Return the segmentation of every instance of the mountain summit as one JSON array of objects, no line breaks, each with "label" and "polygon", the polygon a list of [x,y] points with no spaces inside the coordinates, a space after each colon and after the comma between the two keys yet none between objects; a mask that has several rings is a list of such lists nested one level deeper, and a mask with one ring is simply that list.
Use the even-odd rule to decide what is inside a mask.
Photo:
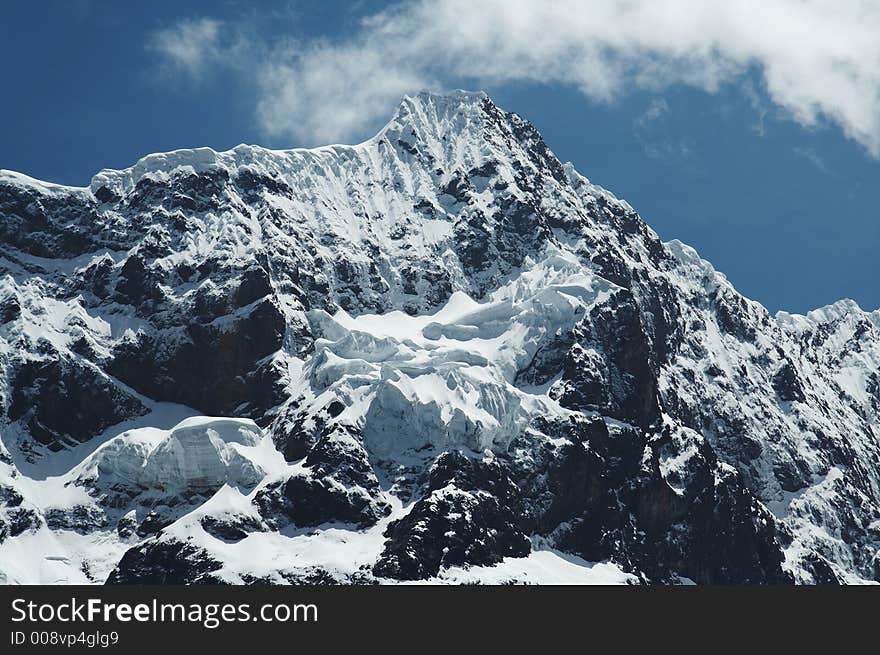
[{"label": "mountain summit", "polygon": [[149,155],[127,170],[101,170],[86,189],[59,186],[0,170],[0,578],[8,582],[131,583],[348,583],[426,580],[438,582],[809,583],[880,581],[880,316],[845,301],[803,316],[769,312],[745,298],[691,248],[677,241],[663,243],[630,206],[558,161],[531,124],[476,92],[407,96],[387,126],[364,144],[278,151],[242,145],[223,153],[204,148]]}]

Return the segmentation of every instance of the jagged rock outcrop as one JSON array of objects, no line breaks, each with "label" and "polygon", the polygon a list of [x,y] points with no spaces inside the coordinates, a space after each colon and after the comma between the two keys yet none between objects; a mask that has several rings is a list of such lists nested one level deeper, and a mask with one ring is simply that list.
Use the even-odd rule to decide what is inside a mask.
[{"label": "jagged rock outcrop", "polygon": [[524,527],[522,498],[503,467],[493,460],[485,461],[468,458],[454,451],[440,455],[427,472],[427,479],[419,499],[405,516],[391,523],[384,534],[387,538],[382,554],[373,569],[377,576],[398,579],[417,579],[435,577],[442,567],[466,565],[493,565],[508,557],[523,557],[529,554],[531,547]]}]

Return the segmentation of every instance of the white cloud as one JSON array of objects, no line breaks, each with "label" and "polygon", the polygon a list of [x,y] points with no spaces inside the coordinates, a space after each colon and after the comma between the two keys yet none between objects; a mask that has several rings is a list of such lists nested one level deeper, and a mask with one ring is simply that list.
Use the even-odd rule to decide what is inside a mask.
[{"label": "white cloud", "polygon": [[389,66],[382,54],[371,48],[345,47],[322,45],[305,49],[299,55],[292,55],[289,48],[283,53],[276,51],[263,68],[260,83],[262,94],[257,107],[258,118],[265,133],[274,136],[290,136],[310,144],[324,144],[357,138],[378,119],[389,117],[395,105],[405,93],[429,86],[427,76],[405,66]]},{"label": "white cloud", "polygon": [[240,47],[238,38],[228,39],[228,30],[223,22],[210,18],[183,19],[169,27],[161,29],[151,34],[147,43],[148,49],[160,55],[171,69],[180,71],[196,79],[200,79],[218,63],[232,60],[233,53]]},{"label": "white cloud", "polygon": [[[402,93],[438,86],[483,86],[515,81],[529,81],[570,84],[592,99],[610,101],[632,88],[661,89],[672,84],[684,84],[712,91],[752,68],[761,75],[768,99],[803,125],[813,125],[823,118],[838,124],[847,136],[861,143],[876,157],[880,150],[880,0],[726,0],[723,4],[699,0],[562,0],[547,3],[522,0],[419,0],[370,16],[345,41],[305,43],[296,48],[276,49],[260,63],[258,117],[267,133],[309,142],[358,138],[390,112]],[[204,55],[170,47],[165,51],[184,67],[198,68]],[[208,53],[216,40],[207,29]]]},{"label": "white cloud", "polygon": [[636,119],[635,124],[637,129],[643,130],[647,128],[652,124],[660,120],[669,113],[669,106],[665,98],[653,99],[644,112]]}]

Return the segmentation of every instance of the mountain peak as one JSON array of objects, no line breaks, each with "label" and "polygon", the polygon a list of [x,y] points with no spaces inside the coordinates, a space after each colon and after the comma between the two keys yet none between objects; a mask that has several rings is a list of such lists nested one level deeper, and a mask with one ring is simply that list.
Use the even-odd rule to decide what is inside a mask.
[{"label": "mountain peak", "polygon": [[420,91],[413,95],[405,95],[400,105],[404,105],[407,101],[413,102],[426,103],[438,105],[459,105],[463,106],[468,105],[478,104],[490,99],[487,93],[483,91],[472,91],[461,89],[454,89],[443,92],[438,92],[427,90]]},{"label": "mountain peak", "polygon": [[414,165],[433,171],[441,168],[451,175],[459,169],[468,170],[478,167],[489,159],[531,161],[530,168],[548,171],[561,183],[568,179],[561,164],[532,125],[516,114],[507,112],[496,106],[484,91],[454,90],[442,93],[426,91],[404,96],[388,123],[373,137],[357,145],[336,145],[278,150],[243,144],[223,152],[207,147],[182,149],[146,155],[126,169],[103,169],[92,178],[89,187],[93,194],[104,193],[101,188],[107,189],[111,197],[122,197],[130,193],[144,177],[160,183],[180,173],[200,174],[219,169],[232,173],[243,168],[287,179],[294,179],[309,162],[326,163],[326,158],[343,155],[345,159],[371,157],[370,152],[385,142],[396,152],[395,156],[407,161],[420,152]]},{"label": "mountain peak", "polygon": [[46,554],[61,554],[51,577],[86,582],[181,582],[376,582],[411,580],[547,581],[525,572],[600,560],[618,581],[724,583],[879,581],[880,451],[876,438],[880,393],[880,333],[846,300],[822,312],[848,318],[831,325],[779,326],[686,245],[661,242],[633,210],[558,161],[533,126],[478,92],[407,95],[380,134],[360,144],[280,151],[244,145],[223,152],[200,148],[148,155],[129,168],[95,175],[91,196],[0,171],[0,490],[0,581],[39,582]]},{"label": "mountain peak", "polygon": [[485,92],[474,92],[462,90],[455,90],[445,93],[422,91],[414,95],[405,95],[390,120],[375,138],[386,136],[393,136],[410,145],[417,140],[430,141],[434,139],[441,139],[453,132],[464,133],[472,131],[475,127],[481,129],[487,116],[486,109],[495,107]]}]

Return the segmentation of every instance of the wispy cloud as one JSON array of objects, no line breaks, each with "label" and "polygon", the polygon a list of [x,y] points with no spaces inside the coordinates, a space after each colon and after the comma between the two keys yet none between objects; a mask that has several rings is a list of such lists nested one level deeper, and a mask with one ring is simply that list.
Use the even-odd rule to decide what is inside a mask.
[{"label": "wispy cloud", "polygon": [[757,116],[757,120],[751,129],[760,137],[764,137],[766,132],[766,118],[769,112],[764,96],[755,88],[755,85],[751,79],[746,79],[740,86],[748,101]]},{"label": "wispy cloud", "polygon": [[668,102],[663,98],[656,98],[650,102],[646,109],[633,122],[633,133],[636,140],[642,147],[646,156],[653,159],[685,166],[695,172],[699,171],[700,167],[696,165],[697,156],[695,140],[690,136],[677,136],[674,130],[670,128],[669,121],[670,108]]},{"label": "wispy cloud", "polygon": [[808,147],[794,147],[794,152],[797,156],[806,160],[820,172],[827,175],[833,175],[832,171],[821,156],[813,149]]},{"label": "wispy cloud", "polygon": [[[558,0],[552,3],[521,0],[417,0],[367,17],[355,32],[340,40],[305,42],[293,47],[275,45],[253,62],[260,88],[255,111],[266,133],[310,142],[363,137],[366,129],[387,114],[402,94],[421,88],[495,85],[516,80],[569,84],[593,100],[610,101],[633,88],[657,90],[679,83],[714,92],[724,83],[739,80],[746,70],[757,70],[769,100],[801,124],[811,126],[824,119],[833,122],[875,156],[880,156],[880,4],[877,0],[728,0],[722,4],[691,0]],[[207,60],[225,57],[222,26],[193,20],[156,49],[181,68],[198,76]]]},{"label": "wispy cloud", "polygon": [[182,73],[195,80],[200,80],[213,71],[221,64],[233,64],[237,61],[241,61],[241,55],[248,55],[245,44],[239,33],[230,29],[224,22],[210,18],[198,18],[184,19],[174,24],[151,33],[146,43],[147,49],[161,57],[164,71],[168,73]]}]

